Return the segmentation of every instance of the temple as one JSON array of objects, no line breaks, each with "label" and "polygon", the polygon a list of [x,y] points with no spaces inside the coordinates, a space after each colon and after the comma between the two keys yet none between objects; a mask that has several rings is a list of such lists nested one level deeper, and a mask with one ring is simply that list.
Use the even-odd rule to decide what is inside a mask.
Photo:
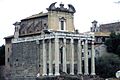
[{"label": "temple", "polygon": [[[59,7],[55,7],[56,2],[54,3],[53,3],[47,8],[48,12],[46,13],[42,13],[42,12],[31,16],[21,20],[20,22],[16,22],[14,23],[15,27],[15,31],[13,36],[11,36],[5,37],[6,44],[5,45],[6,60],[5,60],[7,68],[12,79],[13,80],[17,80],[20,78],[29,77],[31,77],[35,78],[39,73],[39,76],[50,76],[52,75],[56,76],[60,75],[60,73],[64,72],[68,74],[74,75],[76,74],[91,75],[95,75],[95,59],[94,38],[94,34],[90,33],[79,33],[76,29],[75,31],[74,22],[74,14],[76,11],[73,5],[69,4],[68,3],[68,8],[64,8],[64,4],[60,4],[60,6]],[[90,66],[89,64],[90,61]]]}]

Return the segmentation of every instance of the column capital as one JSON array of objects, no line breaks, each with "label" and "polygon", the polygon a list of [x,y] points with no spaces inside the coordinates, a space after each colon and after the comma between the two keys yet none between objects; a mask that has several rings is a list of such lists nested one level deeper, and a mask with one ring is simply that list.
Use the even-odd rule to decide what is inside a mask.
[{"label": "column capital", "polygon": [[66,38],[62,39],[64,40],[64,43],[66,43]]},{"label": "column capital", "polygon": [[96,42],[92,41],[92,45],[94,45],[94,43]]},{"label": "column capital", "polygon": [[82,45],[84,45],[84,41],[82,41]]},{"label": "column capital", "polygon": [[89,43],[88,42],[87,38],[85,41],[85,44]]},{"label": "column capital", "polygon": [[71,43],[74,43],[74,39],[72,37],[71,39]]},{"label": "column capital", "polygon": [[82,42],[81,39],[78,39],[78,43],[81,43]]}]

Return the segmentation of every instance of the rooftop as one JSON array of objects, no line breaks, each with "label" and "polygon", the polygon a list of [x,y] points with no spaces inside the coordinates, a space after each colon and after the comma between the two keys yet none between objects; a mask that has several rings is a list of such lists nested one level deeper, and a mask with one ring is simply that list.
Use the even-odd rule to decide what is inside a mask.
[{"label": "rooftop", "polygon": [[9,36],[3,38],[5,39],[10,39],[14,37],[14,35]]},{"label": "rooftop", "polygon": [[115,22],[113,23],[101,24],[100,27],[106,27],[117,26],[119,25],[120,27],[120,22]]},{"label": "rooftop", "polygon": [[41,13],[35,14],[24,19],[21,20],[26,20],[35,18],[47,16],[49,14],[47,13],[39,12]]}]

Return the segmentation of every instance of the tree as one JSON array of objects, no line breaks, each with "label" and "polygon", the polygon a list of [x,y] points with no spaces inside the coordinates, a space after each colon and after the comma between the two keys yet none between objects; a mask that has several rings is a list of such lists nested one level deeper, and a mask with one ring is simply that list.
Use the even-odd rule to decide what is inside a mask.
[{"label": "tree", "polygon": [[0,48],[0,65],[5,65],[5,46],[3,44]]},{"label": "tree", "polygon": [[99,76],[104,78],[115,77],[115,73],[119,70],[120,70],[120,60],[118,56],[119,55],[114,54],[110,53],[112,54],[107,54],[103,56],[96,59],[96,74],[99,75]]},{"label": "tree", "polygon": [[110,38],[109,39],[105,41],[105,45],[107,46],[107,51],[111,53],[118,54],[116,55],[120,56],[120,34],[115,34],[113,31],[110,35]]}]

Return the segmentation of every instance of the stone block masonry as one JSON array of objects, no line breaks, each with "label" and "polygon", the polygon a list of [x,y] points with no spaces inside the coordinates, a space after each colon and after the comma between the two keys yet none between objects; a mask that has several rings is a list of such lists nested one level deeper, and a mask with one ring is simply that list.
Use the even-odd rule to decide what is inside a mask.
[{"label": "stone block masonry", "polygon": [[36,76],[35,73],[36,75],[39,71],[38,72],[39,68],[39,63],[38,65],[39,61],[39,55],[41,55],[37,53],[39,53],[39,49],[38,51],[37,46],[35,42],[33,41],[31,42],[26,42],[16,43],[12,45],[13,50],[12,50],[13,52],[10,59],[10,63],[12,67],[11,68],[13,77],[17,77],[21,76],[25,77],[30,76],[34,76],[32,77]]}]

